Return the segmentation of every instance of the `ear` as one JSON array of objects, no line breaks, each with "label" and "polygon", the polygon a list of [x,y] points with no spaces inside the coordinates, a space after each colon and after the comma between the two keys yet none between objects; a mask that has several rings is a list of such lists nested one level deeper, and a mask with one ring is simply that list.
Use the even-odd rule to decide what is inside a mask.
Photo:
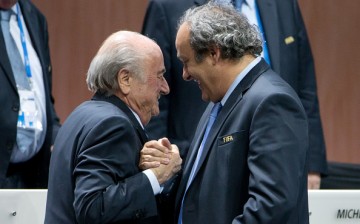
[{"label": "ear", "polygon": [[117,78],[118,84],[121,92],[125,95],[129,94],[131,87],[131,80],[132,78],[129,71],[125,69],[121,69],[118,73]]},{"label": "ear", "polygon": [[213,66],[214,65],[220,61],[221,52],[219,47],[215,46],[212,46],[209,50],[210,58],[212,62]]}]

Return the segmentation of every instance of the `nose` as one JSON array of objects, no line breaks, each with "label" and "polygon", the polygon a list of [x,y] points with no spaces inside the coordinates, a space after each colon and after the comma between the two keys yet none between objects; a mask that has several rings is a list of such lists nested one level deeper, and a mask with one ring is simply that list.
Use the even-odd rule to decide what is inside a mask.
[{"label": "nose", "polygon": [[166,95],[169,94],[170,90],[169,86],[165,78],[163,78],[161,82],[160,90],[160,94],[162,95]]},{"label": "nose", "polygon": [[183,72],[182,76],[185,81],[189,81],[193,79],[192,78],[188,71],[184,66],[183,68]]}]

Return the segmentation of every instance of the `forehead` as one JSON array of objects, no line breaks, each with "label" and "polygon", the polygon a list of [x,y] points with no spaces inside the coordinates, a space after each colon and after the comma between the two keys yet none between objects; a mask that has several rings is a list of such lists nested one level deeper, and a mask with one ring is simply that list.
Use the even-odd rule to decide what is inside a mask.
[{"label": "forehead", "polygon": [[190,28],[188,24],[185,23],[180,26],[178,31],[177,34],[175,43],[177,51],[177,56],[180,58],[185,56],[185,54],[189,54],[190,53],[192,49],[190,45]]},{"label": "forehead", "polygon": [[165,67],[163,57],[161,50],[157,51],[155,51],[151,53],[146,55],[142,63],[144,67],[143,68],[145,72],[145,76],[149,78],[157,74],[163,74],[165,71]]},{"label": "forehead", "polygon": [[159,65],[160,67],[164,66],[163,56],[161,50],[159,49],[147,54],[146,55],[144,59],[145,64],[150,67],[148,68],[150,69],[158,69]]}]

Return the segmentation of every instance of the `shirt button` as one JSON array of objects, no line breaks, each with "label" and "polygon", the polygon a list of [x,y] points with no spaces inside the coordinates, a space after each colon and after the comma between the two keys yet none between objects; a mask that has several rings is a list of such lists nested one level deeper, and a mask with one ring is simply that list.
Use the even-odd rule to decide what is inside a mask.
[{"label": "shirt button", "polygon": [[135,217],[138,219],[142,218],[144,216],[141,210],[137,210],[139,211],[136,211]]},{"label": "shirt button", "polygon": [[13,142],[9,141],[6,143],[6,146],[7,150],[12,150],[13,146]]},{"label": "shirt button", "polygon": [[18,112],[19,110],[19,106],[17,105],[13,105],[12,108],[13,111]]}]

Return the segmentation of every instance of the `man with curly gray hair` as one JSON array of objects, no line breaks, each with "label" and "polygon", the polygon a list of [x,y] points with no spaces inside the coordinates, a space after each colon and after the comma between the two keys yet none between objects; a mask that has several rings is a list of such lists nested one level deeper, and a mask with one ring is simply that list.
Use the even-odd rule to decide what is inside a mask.
[{"label": "man with curly gray hair", "polygon": [[[297,93],[303,105],[308,117],[309,147],[308,160],[308,189],[320,189],[321,180],[327,173],[326,150],[320,113],[320,108],[317,91],[315,65],[309,40],[299,5],[298,0],[215,0],[216,2],[233,5],[239,13],[247,17],[250,23],[258,26],[262,34],[263,44],[263,51],[261,55],[274,71],[278,73]],[[178,21],[182,14],[188,9],[206,4],[209,0],[149,0],[142,28],[142,33],[155,40],[163,51],[166,70],[165,77],[173,91],[159,100],[160,114],[151,120],[147,127],[148,134],[154,138],[159,138],[163,136],[168,136],[171,142],[178,145],[181,154],[185,159],[197,124],[208,103],[201,100],[201,93],[195,82],[185,82],[181,77],[183,66],[176,57],[175,41]],[[190,106],[191,113],[186,112]]]},{"label": "man with curly gray hair", "polygon": [[[259,32],[255,26],[250,25],[246,18],[238,14],[232,7],[221,6],[211,2],[203,6],[186,11],[185,15],[181,18],[176,39],[177,54],[183,65],[183,79],[196,82],[201,90],[203,100],[212,102],[205,111],[199,123],[184,166],[184,170],[176,198],[178,223],[300,223],[308,223],[307,176],[306,158],[308,144],[307,119],[302,104],[294,90],[277,74],[270,69],[268,64],[259,56],[262,50],[262,42]],[[213,108],[221,107],[213,124],[209,129]]]},{"label": "man with curly gray hair", "polygon": [[[201,62],[204,55],[206,55],[211,47],[218,46],[221,53],[221,59],[237,60],[241,58],[246,54],[250,54],[254,56],[260,55],[262,51],[262,40],[257,27],[249,24],[246,18],[241,15],[233,16],[234,10],[230,7],[223,7],[223,13],[215,13],[212,11],[206,11],[202,12],[200,7],[187,11],[181,19],[178,28],[184,23],[188,23],[190,30],[190,44],[195,53],[195,58],[197,62]],[[213,3],[214,11],[216,12],[216,3]]]},{"label": "man with curly gray hair", "polygon": [[211,2],[202,6],[187,10],[180,21],[175,43],[178,57],[183,64],[183,79],[196,82],[201,91],[202,99],[210,102],[200,120],[183,167],[183,171],[176,195],[175,209],[176,223],[210,223],[214,224],[233,223],[256,223],[309,224],[307,186],[307,169],[306,162],[308,143],[308,128],[306,115],[300,100],[294,90],[259,56],[262,50],[262,43],[258,29],[250,24],[246,18],[238,14],[233,7],[223,6]]}]

